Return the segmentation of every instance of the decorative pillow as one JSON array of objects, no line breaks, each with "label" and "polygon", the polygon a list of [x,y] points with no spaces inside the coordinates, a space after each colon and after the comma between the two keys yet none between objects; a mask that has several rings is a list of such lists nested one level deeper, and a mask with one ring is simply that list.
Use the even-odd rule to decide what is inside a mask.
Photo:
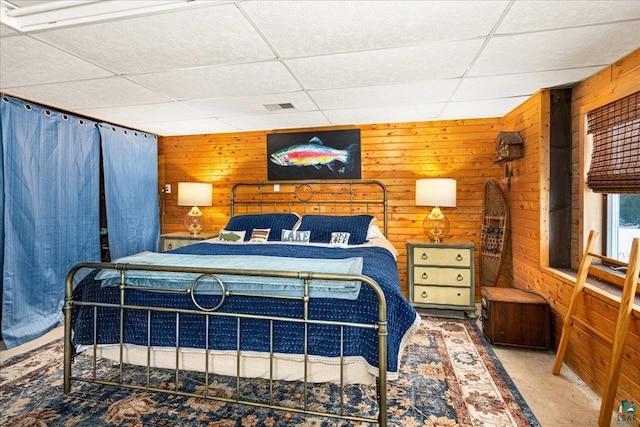
[{"label": "decorative pillow", "polygon": [[350,233],[346,232],[333,232],[331,235],[331,239],[330,243],[336,245],[340,245],[340,246],[344,245],[348,245],[350,236]]},{"label": "decorative pillow", "polygon": [[308,230],[303,231],[299,230],[289,230],[283,229],[281,236],[281,241],[295,242],[302,243],[308,243],[310,239],[310,231]]},{"label": "decorative pillow", "polygon": [[271,230],[268,228],[264,229],[253,229],[250,237],[250,241],[253,242],[264,242],[268,241],[268,238]]},{"label": "decorative pillow", "polygon": [[319,215],[304,215],[298,228],[302,230],[311,230],[310,242],[330,243],[333,232],[345,232],[350,233],[350,244],[361,244],[367,241],[367,233],[372,222],[376,219],[372,215],[362,214],[363,215],[343,216]]},{"label": "decorative pillow", "polygon": [[218,241],[230,242],[240,242],[244,241],[245,236],[246,232],[244,231],[234,231],[224,230],[225,229],[221,230],[218,239]]},{"label": "decorative pillow", "polygon": [[292,213],[273,213],[271,214],[251,214],[239,215],[232,217],[224,228],[226,230],[241,231],[245,231],[245,241],[248,240],[251,234],[254,229],[271,229],[270,240],[277,240],[280,238],[282,229],[293,229],[300,219],[299,215]]}]

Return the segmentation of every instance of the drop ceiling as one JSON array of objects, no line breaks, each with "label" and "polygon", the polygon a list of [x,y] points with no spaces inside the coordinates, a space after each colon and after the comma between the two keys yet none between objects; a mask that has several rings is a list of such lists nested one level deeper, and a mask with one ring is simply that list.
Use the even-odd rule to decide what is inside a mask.
[{"label": "drop ceiling", "polygon": [[[572,86],[640,47],[640,1],[204,1],[2,1],[2,25],[0,29],[0,91],[96,119],[161,135],[180,135],[361,124],[494,117],[502,117],[541,88]],[[294,108],[274,109],[274,104],[291,104]]]}]

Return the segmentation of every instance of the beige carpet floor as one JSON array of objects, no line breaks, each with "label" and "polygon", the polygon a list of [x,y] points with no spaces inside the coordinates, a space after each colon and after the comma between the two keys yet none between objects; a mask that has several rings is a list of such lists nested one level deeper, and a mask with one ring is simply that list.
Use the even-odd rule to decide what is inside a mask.
[{"label": "beige carpet floor", "polygon": [[[555,358],[555,352],[520,349],[498,346],[493,346],[495,353],[527,402],[542,426],[558,427],[597,426],[601,400],[599,396],[592,390],[566,365],[562,367],[560,375],[556,376],[551,373]],[[616,426],[615,415],[612,414],[611,426]]]}]

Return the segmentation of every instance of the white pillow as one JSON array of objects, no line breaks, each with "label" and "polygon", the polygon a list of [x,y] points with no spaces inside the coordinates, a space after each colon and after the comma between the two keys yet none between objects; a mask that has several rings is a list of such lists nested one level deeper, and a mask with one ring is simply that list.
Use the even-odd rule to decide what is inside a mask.
[{"label": "white pillow", "polygon": [[308,230],[304,231],[300,230],[289,230],[283,229],[281,236],[281,241],[285,242],[309,243],[310,239],[310,231]]},{"label": "white pillow", "polygon": [[365,239],[369,240],[380,237],[383,237],[383,234],[378,226],[374,225],[370,225],[370,226],[367,233],[367,238]]},{"label": "white pillow", "polygon": [[350,236],[351,234],[348,232],[332,232],[331,234],[331,238],[330,243],[333,245],[344,246],[348,245]]}]

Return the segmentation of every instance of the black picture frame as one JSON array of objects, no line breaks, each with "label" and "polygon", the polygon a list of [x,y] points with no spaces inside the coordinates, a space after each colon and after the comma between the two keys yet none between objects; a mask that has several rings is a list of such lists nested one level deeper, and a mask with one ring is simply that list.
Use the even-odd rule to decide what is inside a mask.
[{"label": "black picture frame", "polygon": [[339,179],[361,179],[361,136],[360,129],[348,129],[344,130],[267,134],[267,171],[269,180]]}]

